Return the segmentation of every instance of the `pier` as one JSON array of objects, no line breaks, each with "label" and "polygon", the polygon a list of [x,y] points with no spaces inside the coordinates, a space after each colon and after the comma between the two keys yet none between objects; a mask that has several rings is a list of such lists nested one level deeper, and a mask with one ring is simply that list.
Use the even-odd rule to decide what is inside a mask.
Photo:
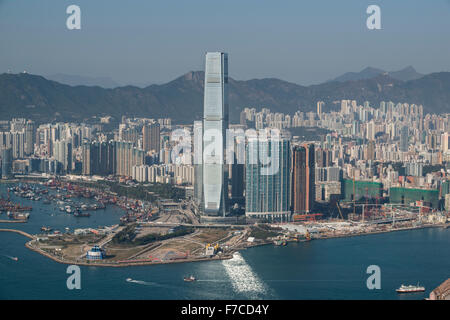
[{"label": "pier", "polygon": [[0,229],[0,232],[10,232],[20,234],[30,239],[34,240],[36,238],[31,235],[23,231],[15,229]]}]

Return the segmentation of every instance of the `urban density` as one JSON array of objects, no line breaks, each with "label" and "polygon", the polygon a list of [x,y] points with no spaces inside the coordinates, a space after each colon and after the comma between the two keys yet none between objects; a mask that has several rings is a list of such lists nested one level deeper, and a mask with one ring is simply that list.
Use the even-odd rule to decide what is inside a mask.
[{"label": "urban density", "polygon": [[[170,319],[282,318],[281,313],[298,315],[328,312],[335,317],[348,300],[436,300],[450,300],[450,40],[450,0],[368,1],[135,1],[101,0],[55,1],[0,0],[0,265],[0,302],[19,300],[71,300],[116,300],[101,313],[125,309],[132,318],[137,311]],[[423,302],[412,305],[395,304],[403,318],[417,313],[415,307],[431,306],[433,315],[442,304]],[[123,300],[146,300],[145,307],[120,306]]]},{"label": "urban density", "polygon": [[[64,249],[67,263],[101,259],[104,265],[185,261],[215,257],[227,259],[240,248],[269,243],[280,245],[289,242],[436,226],[448,227],[450,204],[450,114],[425,114],[423,106],[406,101],[383,101],[377,106],[368,101],[341,100],[326,108],[324,102],[317,101],[316,112],[297,112],[293,115],[274,112],[264,107],[245,107],[240,114],[240,123],[228,123],[228,57],[226,53],[210,52],[205,57],[204,120],[185,124],[174,124],[170,118],[156,119],[123,117],[117,122],[110,116],[89,119],[84,123],[37,123],[29,119],[17,118],[1,122],[0,143],[2,181],[8,184],[7,195],[2,196],[2,209],[12,221],[26,222],[33,214],[24,207],[10,199],[10,193],[34,200],[56,203],[60,210],[76,216],[90,216],[85,211],[102,209],[108,204],[117,205],[125,210],[119,224],[100,230],[78,230],[62,232],[43,225],[46,236],[33,235],[28,247],[61,261],[56,245],[62,241],[72,241],[77,244]],[[133,245],[109,260],[105,250],[110,253],[124,243]],[[97,204],[73,202],[72,197],[96,198]],[[83,240],[73,240],[81,235],[89,236]]]}]

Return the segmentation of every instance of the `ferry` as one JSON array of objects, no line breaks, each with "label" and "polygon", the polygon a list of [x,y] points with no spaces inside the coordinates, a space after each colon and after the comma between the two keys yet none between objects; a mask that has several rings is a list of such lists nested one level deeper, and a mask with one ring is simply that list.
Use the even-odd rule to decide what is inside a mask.
[{"label": "ferry", "polygon": [[408,285],[406,286],[402,284],[400,287],[401,288],[396,289],[396,292],[399,293],[409,293],[420,292],[424,292],[425,290],[426,289],[422,286],[418,286],[420,285],[418,283],[417,286],[412,285]]},{"label": "ferry", "polygon": [[192,282],[196,281],[196,278],[192,275],[188,277],[184,277],[184,281],[187,282]]}]

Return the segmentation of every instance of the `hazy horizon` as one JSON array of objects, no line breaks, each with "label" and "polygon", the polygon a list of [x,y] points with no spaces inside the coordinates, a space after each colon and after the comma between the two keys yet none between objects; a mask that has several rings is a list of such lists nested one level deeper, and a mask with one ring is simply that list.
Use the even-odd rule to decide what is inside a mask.
[{"label": "hazy horizon", "polygon": [[[0,36],[3,40],[0,56],[0,72],[20,73],[25,70],[31,74],[48,75],[62,74],[89,77],[107,77],[121,85],[127,84],[142,85],[166,83],[190,71],[204,70],[204,52],[209,51],[223,51],[229,53],[231,78],[242,80],[269,78],[277,78],[305,86],[324,82],[348,72],[359,72],[368,66],[394,72],[411,65],[421,74],[450,70],[450,42],[446,39],[450,28],[450,1],[438,0],[431,5],[420,0],[404,1],[354,1],[338,2],[329,0],[301,2],[288,0],[282,4],[261,0],[214,2],[203,0],[195,0],[173,4],[166,1],[134,1],[132,6],[119,1],[76,1],[81,9],[81,30],[67,30],[66,25],[66,9],[73,1],[42,0],[38,2],[3,0],[0,4]],[[375,3],[381,7],[381,30],[368,30],[366,26],[366,7]]]}]

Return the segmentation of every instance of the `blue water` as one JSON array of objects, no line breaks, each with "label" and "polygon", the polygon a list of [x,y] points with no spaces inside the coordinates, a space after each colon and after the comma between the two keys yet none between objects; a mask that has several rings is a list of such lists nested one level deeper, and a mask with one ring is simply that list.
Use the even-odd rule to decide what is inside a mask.
[{"label": "blue water", "polygon": [[[59,264],[25,248],[26,238],[18,234],[0,233],[0,299],[422,299],[428,296],[429,292],[450,276],[450,229],[433,228],[356,237],[312,241],[307,243],[290,243],[287,247],[265,246],[241,251],[232,260],[118,268],[81,267],[81,290],[68,290],[66,286],[66,265]],[[90,218],[78,218],[58,212],[41,203],[29,201],[35,206],[28,224],[0,224],[0,228],[16,228],[36,233],[43,224],[58,228],[96,226],[116,223],[123,212],[114,206],[94,212]],[[368,290],[366,286],[366,268],[373,264],[381,267],[381,290]],[[419,281],[426,288],[426,292],[399,296],[394,290],[402,284],[415,284]],[[183,281],[183,277],[191,274],[195,275],[199,281],[188,283]],[[19,256],[19,261],[11,260],[11,256]]]}]

